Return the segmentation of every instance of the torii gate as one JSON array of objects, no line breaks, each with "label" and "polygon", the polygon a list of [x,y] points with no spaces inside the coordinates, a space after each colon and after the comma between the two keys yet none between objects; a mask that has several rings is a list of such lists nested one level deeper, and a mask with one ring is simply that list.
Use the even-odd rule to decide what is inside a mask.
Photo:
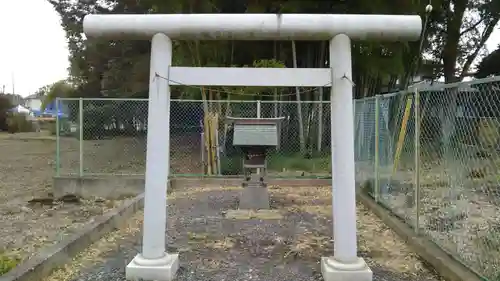
[{"label": "torii gate", "polygon": [[[169,160],[170,141],[169,137],[170,111],[170,85],[227,86],[321,87],[331,85],[331,122],[334,255],[320,259],[323,276],[326,281],[343,280],[372,281],[372,273],[362,258],[357,257],[354,143],[354,130],[352,92],[351,39],[397,41],[415,41],[419,39],[422,27],[421,18],[417,16],[387,15],[284,14],[178,14],[116,15],[87,15],[83,24],[85,34],[89,37],[97,37],[122,39],[127,38],[152,40],[150,72],[148,125],[147,140],[143,245],[142,251],[127,265],[126,274],[128,280],[142,279],[147,280],[169,281],[173,279],[179,266],[178,254],[165,253],[166,212],[157,212],[166,209],[167,184],[169,177]],[[329,40],[330,68],[225,68],[203,67],[172,67],[172,40]]]}]

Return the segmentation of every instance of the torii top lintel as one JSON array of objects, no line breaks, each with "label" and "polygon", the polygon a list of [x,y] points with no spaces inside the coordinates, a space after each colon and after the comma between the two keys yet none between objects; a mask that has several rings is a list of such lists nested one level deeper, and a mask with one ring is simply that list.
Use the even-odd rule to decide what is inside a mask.
[{"label": "torii top lintel", "polygon": [[329,40],[338,34],[345,34],[351,38],[364,40],[369,39],[389,41],[415,41],[419,39],[422,27],[422,22],[420,16],[410,15],[366,15],[344,14],[339,15],[331,14],[115,14],[111,15],[94,14],[84,17],[83,28],[87,37],[99,37],[113,39],[141,39],[150,40],[155,33],[163,33],[175,40],[309,40]]}]

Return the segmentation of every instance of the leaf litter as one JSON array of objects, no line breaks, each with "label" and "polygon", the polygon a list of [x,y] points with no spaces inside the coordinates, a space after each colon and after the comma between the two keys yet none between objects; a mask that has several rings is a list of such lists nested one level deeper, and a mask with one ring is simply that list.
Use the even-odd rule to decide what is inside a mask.
[{"label": "leaf litter", "polygon": [[[0,255],[3,259],[16,260],[16,265],[34,256],[42,249],[58,242],[71,235],[79,232],[82,227],[104,213],[121,205],[128,198],[120,198],[120,200],[108,200],[101,198],[78,198],[63,201],[53,198],[52,193],[53,178],[55,170],[55,142],[53,138],[33,133],[21,133],[12,135],[0,133],[0,148],[2,159],[0,163],[0,226]],[[78,143],[62,141],[61,145],[62,151],[74,151],[77,155],[62,154],[62,165],[70,166],[77,170],[78,165],[77,161]]]},{"label": "leaf litter", "polygon": [[[269,280],[273,281],[290,280],[319,280],[321,277],[319,260],[323,256],[330,256],[333,252],[331,209],[331,192],[328,187],[286,187],[278,186],[270,187],[272,202],[272,210],[261,213],[237,210],[239,187],[206,186],[201,188],[191,187],[187,190],[173,190],[169,197],[167,235],[167,251],[180,253],[181,264],[176,281],[197,280]],[[358,204],[358,237],[359,253],[374,272],[374,280],[440,280],[399,237],[368,210]],[[93,266],[88,264],[84,267],[94,268],[74,275],[79,276],[74,279],[54,279],[45,281],[64,281],[68,280],[85,281],[100,278],[104,280],[124,280],[125,266],[136,253],[140,251],[140,230],[136,231],[137,236],[133,237],[119,230],[116,236],[133,244],[119,250],[129,252],[126,258],[120,257],[118,252],[102,254],[104,261],[97,258]],[[93,247],[102,249],[115,247],[116,241],[96,243]],[[118,269],[109,270],[115,264],[123,265]],[[272,213],[271,219],[265,216]],[[231,213],[240,215],[231,217]],[[117,263],[115,259],[123,259]],[[136,216],[135,220],[141,220]]]}]

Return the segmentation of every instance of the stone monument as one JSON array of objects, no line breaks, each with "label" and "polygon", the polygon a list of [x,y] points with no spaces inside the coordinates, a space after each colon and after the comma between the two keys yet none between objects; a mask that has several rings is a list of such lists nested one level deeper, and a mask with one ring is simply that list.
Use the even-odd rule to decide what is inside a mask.
[{"label": "stone monument", "polygon": [[226,121],[233,125],[234,130],[233,137],[233,146],[241,149],[244,154],[242,162],[245,178],[242,184],[243,188],[239,204],[239,209],[270,209],[270,204],[267,186],[265,179],[267,168],[266,153],[279,145],[280,127],[281,121],[285,118],[243,118],[227,117]]}]

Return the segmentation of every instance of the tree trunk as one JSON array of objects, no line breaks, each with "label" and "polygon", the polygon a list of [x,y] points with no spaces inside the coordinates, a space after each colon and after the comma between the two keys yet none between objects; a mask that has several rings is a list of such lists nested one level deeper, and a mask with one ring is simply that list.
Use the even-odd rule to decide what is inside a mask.
[{"label": "tree trunk", "polygon": [[[302,111],[302,107],[300,95],[300,91],[298,86],[295,87],[296,94],[298,122],[299,124],[299,132],[300,150],[301,154],[305,155],[306,149],[305,145],[304,128]],[[292,46],[293,66],[294,68],[298,68],[297,67],[296,45],[294,40],[292,40]]]},{"label": "tree trunk", "polygon": [[[225,120],[227,120],[227,117],[231,115],[231,95],[230,91],[225,91],[227,92],[226,102],[225,115],[224,126],[224,130],[223,145],[222,146],[225,150],[226,146],[227,136],[228,130],[229,128],[227,123]],[[230,59],[229,64],[230,68],[233,65],[234,61],[234,41],[231,41],[230,54]]]},{"label": "tree trunk", "polygon": [[[199,41],[195,41],[195,46],[194,51],[188,41],[187,45],[190,50],[191,50],[193,63],[195,65],[201,66],[201,57],[199,47]],[[204,114],[207,114],[209,111],[209,109],[206,94],[204,87],[200,87],[202,88],[200,90],[202,99]]]},{"label": "tree trunk", "polygon": [[[307,123],[306,123],[304,131],[304,135],[307,136],[306,145],[307,150],[310,157],[313,152],[313,146],[315,142],[315,137],[318,135],[313,134],[312,129],[313,131],[313,120],[315,120],[316,114],[316,109],[311,101],[315,100],[313,99],[314,91],[307,91],[305,99],[307,107],[306,108]],[[314,68],[317,60],[315,57],[314,51],[314,47],[313,43],[307,43],[307,59],[305,67]]]},{"label": "tree trunk", "polygon": [[[439,99],[441,103],[441,110],[440,114],[441,124],[441,132],[443,159],[442,163],[446,166],[445,169],[451,169],[458,177],[450,177],[450,188],[449,197],[456,206],[450,213],[457,211],[461,212],[464,207],[460,199],[463,192],[461,185],[462,179],[458,178],[464,174],[463,170],[455,157],[451,142],[453,134],[455,130],[455,120],[457,109],[457,102],[458,88],[452,88],[444,91]],[[467,4],[467,0],[455,0],[452,10],[451,2],[446,10],[448,19],[447,28],[447,39],[442,54],[445,83],[454,83],[459,81],[456,66],[458,54],[458,49],[460,38],[461,27]]]}]

